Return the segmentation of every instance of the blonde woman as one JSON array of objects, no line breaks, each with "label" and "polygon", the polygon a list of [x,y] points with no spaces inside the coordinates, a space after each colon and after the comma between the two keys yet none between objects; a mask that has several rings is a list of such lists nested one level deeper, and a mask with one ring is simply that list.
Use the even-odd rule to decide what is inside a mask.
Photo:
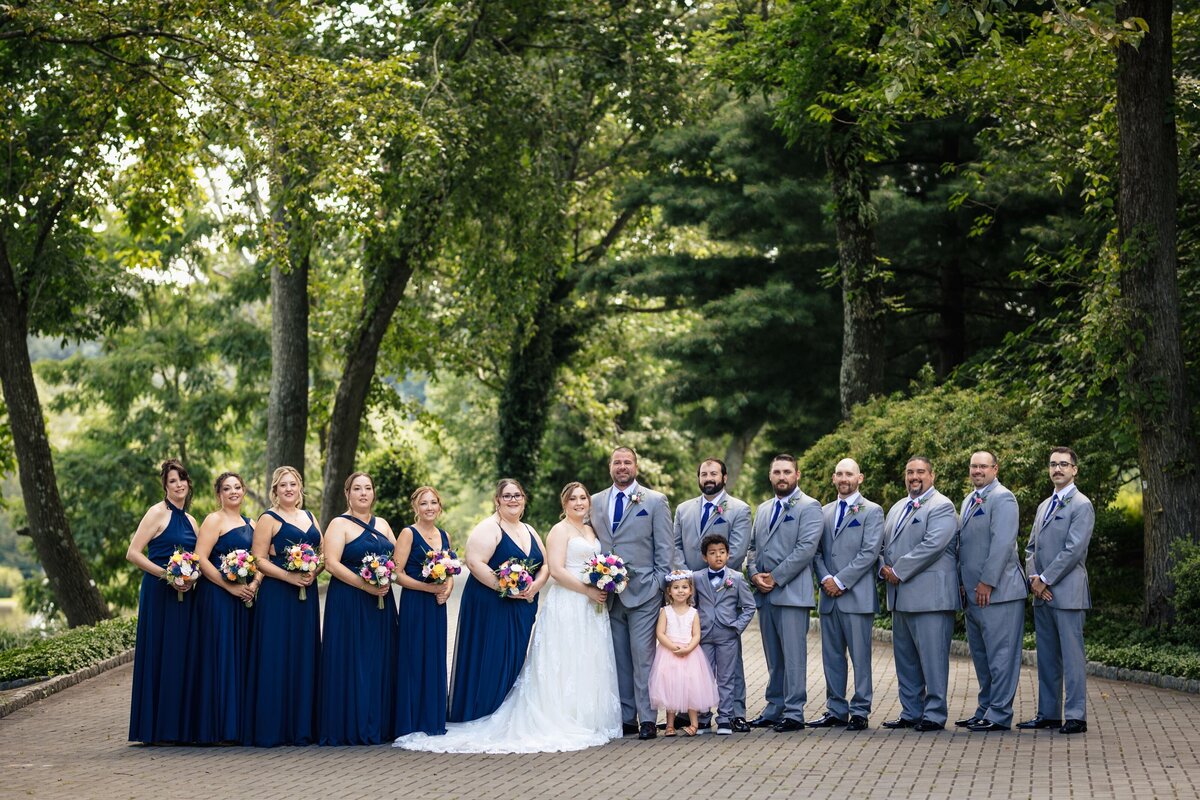
[{"label": "blonde woman", "polygon": [[318,571],[293,571],[285,568],[288,549],[296,545],[308,545],[319,554],[323,538],[313,515],[303,509],[303,479],[295,468],[283,465],[273,472],[270,490],[272,506],[255,524],[252,549],[264,579],[258,593],[252,620],[246,698],[254,706],[247,711],[242,742],[253,746],[302,745],[317,743],[317,682],[320,653],[319,599],[315,579]]}]

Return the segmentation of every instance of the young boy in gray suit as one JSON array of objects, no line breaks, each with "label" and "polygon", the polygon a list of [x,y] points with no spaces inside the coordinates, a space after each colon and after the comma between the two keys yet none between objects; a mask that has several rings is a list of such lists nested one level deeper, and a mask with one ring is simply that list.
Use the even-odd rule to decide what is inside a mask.
[{"label": "young boy in gray suit", "polygon": [[742,634],[753,618],[755,611],[754,599],[742,574],[726,566],[729,556],[728,540],[720,534],[707,534],[701,542],[701,549],[708,568],[694,571],[693,578],[696,589],[696,602],[701,628],[701,646],[712,668],[718,686],[717,735],[750,731],[745,719],[745,696],[738,697],[736,688],[745,686],[741,641]]}]

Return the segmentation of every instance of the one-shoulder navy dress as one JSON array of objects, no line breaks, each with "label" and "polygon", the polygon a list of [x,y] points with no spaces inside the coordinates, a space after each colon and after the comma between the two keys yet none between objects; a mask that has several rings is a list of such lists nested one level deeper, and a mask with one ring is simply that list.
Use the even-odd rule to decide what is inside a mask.
[{"label": "one-shoulder navy dress", "polygon": [[[449,722],[464,722],[491,714],[499,707],[516,680],[524,663],[537,610],[537,596],[531,601],[500,597],[497,592],[469,576],[461,600],[456,639],[454,674],[450,691]],[[523,552],[504,530],[488,565],[494,571],[510,558],[528,559],[536,564],[534,575],[544,566],[544,556],[531,532],[530,553]]]},{"label": "one-shoulder navy dress", "polygon": [[[447,699],[447,613],[445,604],[438,604],[433,593],[407,589],[402,589],[399,606],[398,666],[395,677],[396,687],[396,736],[419,732],[435,736],[446,732]],[[415,528],[411,527],[412,543],[404,569],[409,578],[424,582],[422,571],[426,555],[432,550]],[[439,529],[441,551],[450,549],[450,540],[446,532]]]},{"label": "one-shoulder navy dress", "polygon": [[[129,740],[150,743],[173,743],[190,741],[187,704],[192,702],[192,694],[185,678],[189,663],[194,657],[194,619],[198,596],[205,587],[198,584],[181,595],[160,577],[143,572],[139,601],[130,719]],[[197,541],[196,531],[184,511],[165,500],[170,511],[170,518],[164,530],[149,542],[147,556],[155,564],[164,567],[177,548],[193,552]]]},{"label": "one-shoulder navy dress", "polygon": [[[396,623],[397,617],[395,600],[391,594],[384,596],[382,609],[378,598],[342,581],[335,576],[330,582],[326,598],[322,648],[319,724],[320,745],[369,745],[392,741],[395,737],[393,721]],[[339,561],[357,575],[367,554],[390,560],[395,548],[387,536],[376,529],[374,516],[368,525],[349,515],[342,516],[363,528],[359,535],[345,544]]]},{"label": "one-shoulder navy dress", "polygon": [[[320,618],[318,588],[315,582],[307,588],[305,601],[300,600],[298,588],[287,582],[266,576],[260,587],[252,616],[246,687],[246,697],[253,706],[246,711],[242,742],[252,746],[307,745],[317,742],[318,677],[320,658]],[[270,543],[274,553],[269,560],[282,567],[284,549],[293,544],[307,543],[319,550],[321,537],[314,523],[303,531],[272,511],[266,511],[282,524]]]}]

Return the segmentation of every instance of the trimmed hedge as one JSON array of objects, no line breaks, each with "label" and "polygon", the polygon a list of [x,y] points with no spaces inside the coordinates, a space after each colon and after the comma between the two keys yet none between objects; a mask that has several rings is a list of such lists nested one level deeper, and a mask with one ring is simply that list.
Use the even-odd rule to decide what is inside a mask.
[{"label": "trimmed hedge", "polygon": [[70,673],[101,662],[134,647],[136,639],[136,618],[131,617],[104,621],[94,626],[76,628],[54,637],[37,642],[28,646],[0,652],[0,683],[24,679],[49,677]]}]

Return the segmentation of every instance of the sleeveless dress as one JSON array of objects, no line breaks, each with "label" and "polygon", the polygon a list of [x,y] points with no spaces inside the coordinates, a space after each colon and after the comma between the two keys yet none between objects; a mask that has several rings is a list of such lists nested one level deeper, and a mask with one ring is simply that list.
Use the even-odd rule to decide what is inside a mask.
[{"label": "sleeveless dress", "polygon": [[[450,690],[449,721],[463,722],[491,714],[499,707],[515,681],[524,663],[538,604],[537,595],[532,602],[500,597],[497,592],[469,576],[462,595],[457,630],[453,681]],[[502,529],[501,537],[487,566],[494,571],[509,558],[528,559],[537,566],[531,571],[536,575],[543,565],[544,557],[531,533],[529,554],[523,552]]]},{"label": "sleeveless dress", "polygon": [[[659,642],[650,672],[649,689],[652,707],[657,710],[684,711],[692,709],[706,711],[719,703],[718,692],[711,668],[701,648],[697,647],[685,656],[680,657],[667,650]],[[666,621],[666,635],[676,644],[686,644],[690,641],[693,621],[697,615],[696,608],[689,608],[683,615],[678,615],[671,606],[665,606]]]},{"label": "sleeveless dress", "polygon": [[[281,580],[265,577],[257,596],[252,616],[246,687],[246,695],[251,705],[245,716],[242,739],[244,744],[265,747],[281,745],[306,745],[317,742],[316,717],[320,644],[319,592],[315,583],[309,586],[304,602],[299,599],[299,588]],[[313,523],[303,531],[271,510],[267,513],[282,524],[270,544],[276,554],[269,557],[272,562],[282,567],[284,548],[292,544],[307,543],[319,550],[322,538]]]},{"label": "sleeveless dress", "polygon": [[[395,708],[396,732],[398,736],[416,732],[434,735],[445,733],[447,708],[447,605],[439,605],[433,593],[402,589],[399,602],[399,634],[397,638],[398,663],[395,678]],[[403,571],[416,581],[424,581],[422,570],[426,554],[432,550],[417,531],[410,526],[413,542]],[[439,528],[441,550],[450,549],[449,535]]]},{"label": "sleeveless dress", "polygon": [[[243,601],[218,586],[206,585],[203,592],[197,597],[195,655],[191,660],[188,683],[195,702],[189,707],[192,717],[189,725],[194,743],[213,744],[239,741],[243,716],[253,711],[246,706],[245,683],[252,609],[245,606]],[[247,518],[243,524],[220,535],[210,554],[210,562],[218,568],[224,555],[238,549],[251,550],[253,530]]]},{"label": "sleeveless dress", "polygon": [[[620,698],[607,608],[599,606],[584,595],[550,581],[533,634],[528,658],[511,692],[493,715],[460,724],[450,723],[444,736],[428,736],[419,733],[397,739],[396,746],[406,749],[437,752],[504,753],[561,752],[601,745],[622,735]],[[585,561],[600,551],[600,545],[576,535],[568,541],[565,563],[567,569],[581,574]]]},{"label": "sleeveless dress", "polygon": [[[130,717],[129,740],[150,743],[186,742],[190,740],[186,708],[192,697],[191,689],[186,680],[188,665],[194,656],[194,616],[198,595],[204,587],[197,585],[183,594],[181,602],[177,591],[159,577],[144,572],[140,589]],[[149,542],[146,556],[157,565],[164,567],[177,547],[187,551],[194,550],[197,538],[195,529],[183,510],[165,501],[170,511],[170,518],[163,531]]]},{"label": "sleeveless dress", "polygon": [[[326,597],[321,658],[318,726],[321,745],[371,745],[390,741],[395,737],[393,700],[396,654],[396,605],[391,593],[383,597],[383,608],[379,608],[379,598],[346,583],[334,576],[330,582]],[[357,575],[367,553],[391,559],[394,547],[385,534],[375,530],[376,518],[372,517],[368,525],[349,515],[341,515],[359,527],[360,534],[345,544],[339,561]]]}]

